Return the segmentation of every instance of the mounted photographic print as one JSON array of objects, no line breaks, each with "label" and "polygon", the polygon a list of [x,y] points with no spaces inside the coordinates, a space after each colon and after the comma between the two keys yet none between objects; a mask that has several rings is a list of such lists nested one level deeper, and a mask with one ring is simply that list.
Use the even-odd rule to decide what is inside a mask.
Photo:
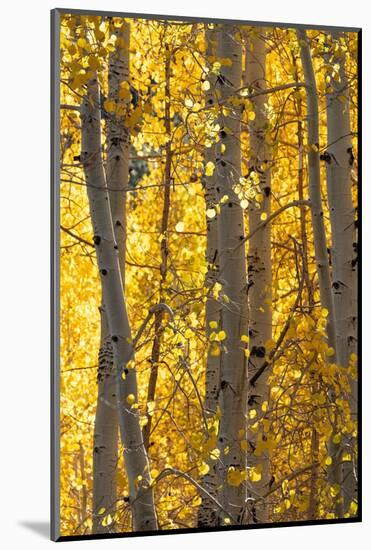
[{"label": "mounted photographic print", "polygon": [[57,9],[52,11],[52,401],[52,539],[61,540],[354,521],[360,521],[359,405],[358,340],[358,242],[360,141],[360,29],[355,29]]}]

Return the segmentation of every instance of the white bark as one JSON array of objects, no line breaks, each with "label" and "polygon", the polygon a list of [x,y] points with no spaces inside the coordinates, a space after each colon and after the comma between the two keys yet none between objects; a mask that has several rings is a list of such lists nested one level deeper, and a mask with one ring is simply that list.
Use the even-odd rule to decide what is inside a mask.
[{"label": "white bark", "polygon": [[[331,69],[329,84],[333,91],[327,94],[327,142],[326,167],[328,198],[332,236],[331,252],[333,281],[332,285],[334,300],[336,329],[337,362],[343,367],[348,367],[351,354],[356,352],[357,297],[356,292],[356,268],[355,264],[356,250],[355,220],[352,196],[351,174],[353,158],[349,106],[348,83],[345,64],[345,55],[341,48],[335,49],[341,37],[341,33],[334,33],[330,44],[330,53],[325,57],[328,64],[339,67],[338,73],[334,75]],[[352,462],[345,463],[343,468],[345,512],[353,499],[357,499],[356,460],[356,440],[350,436],[343,441],[345,453],[352,455]],[[357,380],[350,380],[352,392],[349,396],[349,404],[353,422],[357,420]]]},{"label": "white bark", "polygon": [[99,533],[112,532],[115,528],[114,524],[107,526],[102,525],[103,515],[98,512],[103,508],[110,514],[114,514],[117,497],[116,478],[118,459],[118,424],[117,413],[116,380],[112,344],[108,329],[106,315],[103,307],[101,307],[101,342],[99,354],[98,380],[98,395],[94,426],[93,473],[93,533]]},{"label": "white bark", "polygon": [[[337,356],[335,332],[335,321],[333,297],[332,293],[330,272],[322,205],[320,169],[318,100],[316,83],[310,49],[305,30],[298,29],[297,34],[300,45],[300,52],[306,85],[307,105],[308,145],[308,156],[309,196],[311,204],[311,211],[313,230],[315,256],[319,285],[321,305],[328,310],[328,319],[326,328],[328,345],[336,351],[332,361],[336,361]],[[341,485],[342,481],[340,457],[340,445],[334,444],[331,437],[329,444],[329,452],[332,459],[332,465],[329,469],[329,483]],[[335,499],[335,510],[338,517],[342,516],[343,512],[341,499]],[[330,387],[330,397],[334,402],[334,394]],[[337,419],[335,412],[334,430],[336,430]]]},{"label": "white bark", "polygon": [[[115,523],[106,526],[102,525],[103,515],[98,513],[102,507],[114,515],[117,497],[116,480],[118,457],[118,431],[115,372],[111,339],[108,330],[105,308],[102,303],[101,312],[101,346],[99,354],[98,397],[94,431],[93,476],[93,533],[113,532],[115,528]],[[129,142],[129,133],[123,122],[122,118],[110,113],[107,119],[107,186],[110,191],[109,196],[112,218],[122,281],[125,287],[126,216],[126,191],[128,180]],[[108,77],[108,97],[119,105],[123,103],[119,98],[120,84],[129,80],[129,51],[130,29],[129,25],[125,23],[116,32],[120,40],[119,45],[114,52],[110,55]]]},{"label": "white bark", "polygon": [[[251,99],[256,118],[249,123],[250,145],[251,156],[248,167],[259,176],[259,191],[263,198],[258,208],[256,201],[250,201],[248,209],[249,219],[249,233],[253,236],[249,239],[248,260],[248,269],[249,337],[249,347],[250,353],[248,370],[249,374],[249,408],[256,410],[256,416],[249,422],[253,424],[262,420],[264,414],[260,406],[269,399],[268,368],[263,371],[252,386],[250,380],[267,360],[266,342],[272,338],[272,321],[271,298],[272,276],[271,253],[271,223],[267,224],[257,232],[256,230],[261,224],[262,211],[269,216],[271,211],[271,181],[270,166],[271,154],[266,141],[266,132],[267,120],[265,109],[267,98],[264,94]],[[258,457],[253,453],[259,437],[265,437],[262,425],[258,433],[248,431],[248,466],[253,467],[261,465],[261,480],[253,484],[254,492],[248,495],[250,504],[247,520],[252,523],[263,523],[268,520],[267,509],[264,500],[254,503],[254,495],[264,495],[270,479],[269,462],[269,455],[264,453]],[[254,33],[246,47],[246,61],[245,84],[257,90],[264,90],[266,86],[265,66],[266,62],[266,48],[264,40],[264,34],[259,36]]]},{"label": "white bark", "polygon": [[[220,305],[213,295],[213,288],[218,279],[219,268],[218,249],[218,226],[216,217],[210,218],[206,217],[207,225],[207,241],[206,250],[207,272],[205,278],[205,284],[208,294],[205,306],[205,331],[208,342],[210,335],[215,330],[209,326],[212,321],[220,323]],[[198,513],[198,527],[212,527],[218,524],[218,510],[215,504],[218,482],[216,461],[211,459],[206,461],[210,469],[208,473],[203,477],[202,482],[207,489],[209,495],[202,495],[202,501]],[[205,398],[204,405],[206,417],[212,419],[216,415],[219,398],[220,378],[220,357],[212,353],[213,347],[209,343],[207,357],[205,379]],[[212,176],[205,176],[205,204],[206,210],[213,209],[218,202],[217,183],[217,176],[215,171]],[[206,27],[206,56],[215,55],[216,36],[214,31]],[[215,104],[215,90],[216,80],[215,75],[209,74],[210,89],[205,94],[205,104],[209,107]],[[209,147],[205,147],[204,159],[205,165],[209,162],[216,163],[217,149],[217,143]],[[211,432],[210,437],[215,436]]]},{"label": "white bark", "polygon": [[222,488],[221,503],[238,524],[243,522],[246,496],[246,485],[243,481],[238,485],[228,483],[228,472],[235,470],[246,472],[246,454],[242,451],[240,443],[246,436],[247,388],[247,367],[240,339],[247,327],[247,283],[245,245],[237,246],[244,238],[244,219],[243,212],[233,186],[238,183],[241,173],[240,128],[241,110],[229,103],[229,99],[241,85],[242,67],[241,46],[235,34],[236,28],[231,25],[221,25],[217,30],[217,58],[228,58],[232,62],[230,66],[222,66],[218,80],[220,99],[224,104],[224,110],[220,115],[221,136],[220,143],[226,147],[223,153],[220,149],[220,156],[217,163],[217,183],[219,197],[227,196],[228,200],[222,203],[218,217],[218,232],[220,268],[219,280],[222,285],[222,328],[226,332],[221,359],[220,388],[220,399],[221,415],[218,441],[224,466],[221,472],[221,480]]},{"label": "white bark", "polygon": [[84,169],[98,265],[102,287],[103,301],[106,310],[109,332],[111,336],[115,360],[119,425],[129,486],[130,502],[133,515],[134,531],[157,530],[157,522],[150,479],[148,458],[143,443],[138,411],[130,404],[132,395],[136,403],[138,397],[136,372],[136,368],[128,368],[128,364],[133,354],[130,331],[114,233],[108,193],[102,160],[101,145],[101,131],[99,89],[97,79],[93,78],[88,84],[88,91],[83,100],[81,111],[82,142],[81,159]]}]

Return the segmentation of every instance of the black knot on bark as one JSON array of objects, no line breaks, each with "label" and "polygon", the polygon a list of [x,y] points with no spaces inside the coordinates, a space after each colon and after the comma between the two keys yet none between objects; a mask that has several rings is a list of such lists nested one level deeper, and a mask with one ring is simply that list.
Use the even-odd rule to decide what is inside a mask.
[{"label": "black knot on bark", "polygon": [[225,139],[227,135],[226,131],[222,129],[220,132],[220,137],[223,139]]},{"label": "black knot on bark", "polygon": [[118,342],[118,337],[119,336],[113,335],[111,339],[112,339],[113,342]]},{"label": "black knot on bark", "polygon": [[93,241],[95,245],[99,245],[101,241],[101,237],[98,235],[96,235],[93,237]]},{"label": "black knot on bark", "polygon": [[251,357],[252,356],[255,356],[259,358],[264,358],[265,356],[265,347],[263,346],[253,346],[250,352]]},{"label": "black knot on bark", "polygon": [[104,276],[106,276],[108,272],[107,271],[106,269],[101,269],[101,274]]},{"label": "black knot on bark", "polygon": [[266,197],[269,197],[271,193],[271,189],[268,185],[267,187],[264,187],[263,191]]}]

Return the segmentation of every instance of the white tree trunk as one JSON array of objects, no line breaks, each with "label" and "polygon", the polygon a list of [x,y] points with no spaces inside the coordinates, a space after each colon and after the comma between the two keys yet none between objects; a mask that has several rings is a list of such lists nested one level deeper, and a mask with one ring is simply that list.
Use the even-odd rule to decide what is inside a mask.
[{"label": "white tree trunk", "polygon": [[[207,272],[205,278],[205,286],[208,293],[205,308],[205,333],[209,343],[208,347],[205,380],[205,399],[204,404],[205,412],[207,419],[213,419],[216,415],[219,398],[220,380],[220,356],[213,354],[213,347],[210,341],[210,334],[217,329],[211,327],[209,323],[216,322],[219,327],[220,321],[220,304],[213,294],[213,288],[218,280],[219,270],[218,245],[218,226],[216,217],[210,218],[206,216],[207,228],[207,241],[206,250]],[[212,527],[218,524],[218,511],[212,499],[202,495],[202,501],[198,514],[198,527]],[[212,176],[205,176],[205,211],[213,209],[218,202],[217,183],[217,176],[215,171]],[[211,496],[216,499],[218,493],[217,489],[218,485],[217,466],[215,460],[210,459],[206,461],[209,467],[209,471],[202,479],[203,484]],[[205,103],[209,108],[216,103],[215,90],[216,80],[215,75],[209,74],[210,89],[205,92]],[[214,30],[206,27],[206,53],[208,57],[215,55],[216,38]],[[209,147],[205,147],[204,158],[205,165],[211,161],[215,166],[217,154],[217,143]],[[210,433],[210,438],[214,437],[215,433]]]},{"label": "white tree trunk", "polygon": [[[327,63],[331,65],[329,85],[333,91],[327,94],[327,151],[325,155],[328,197],[332,235],[331,257],[333,281],[332,285],[334,300],[336,328],[337,361],[343,367],[348,367],[351,354],[356,352],[357,301],[356,290],[356,252],[355,218],[352,197],[351,173],[353,158],[350,121],[348,83],[345,65],[345,56],[340,47],[335,50],[342,34],[334,32],[330,47],[330,53],[326,57]],[[344,452],[352,455],[352,461],[346,462],[343,467],[345,511],[349,508],[350,501],[357,499],[356,458],[356,440],[351,435],[343,440]],[[352,420],[357,421],[357,381],[352,379],[349,403]],[[336,65],[340,68],[334,76],[332,69]]]},{"label": "white tree trunk", "polygon": [[101,309],[101,343],[99,352],[98,381],[98,394],[94,428],[93,471],[93,533],[99,533],[112,532],[115,528],[114,524],[107,526],[102,525],[102,520],[105,516],[98,513],[103,508],[107,513],[114,514],[117,498],[116,479],[118,460],[118,431],[116,387],[116,379],[112,344],[108,329],[106,314],[102,305]]},{"label": "white tree trunk", "polygon": [[[248,269],[249,337],[249,348],[250,352],[248,369],[249,375],[249,409],[256,410],[256,416],[249,421],[252,425],[262,420],[264,416],[261,405],[269,400],[268,369],[265,369],[252,385],[250,380],[264,364],[267,358],[266,342],[272,338],[271,288],[272,284],[271,246],[271,224],[269,223],[257,231],[257,227],[261,224],[262,211],[269,216],[271,211],[270,151],[266,141],[266,131],[267,119],[265,111],[266,95],[258,95],[251,100],[255,114],[255,119],[249,123],[250,146],[251,156],[248,168],[259,176],[258,190],[262,198],[259,209],[255,201],[250,201],[248,209],[249,219],[249,232],[252,236],[248,244]],[[259,464],[262,469],[260,481],[253,483],[254,492],[248,495],[250,503],[247,520],[252,523],[265,523],[268,519],[266,506],[263,500],[258,505],[254,504],[254,494],[262,495],[266,492],[270,477],[269,462],[269,455],[263,453],[260,457],[254,454],[258,439],[265,437],[262,425],[257,433],[253,431],[248,431],[248,466],[256,468]],[[246,53],[245,85],[258,90],[266,89],[266,76],[265,72],[266,50],[264,35],[260,36],[254,33],[247,44]]]},{"label": "white tree trunk", "polygon": [[99,272],[102,286],[103,300],[107,317],[109,331],[112,341],[116,371],[116,379],[118,399],[118,411],[119,425],[129,486],[130,502],[133,515],[134,530],[139,531],[153,530],[158,529],[150,478],[148,457],[144,447],[137,409],[133,407],[138,397],[136,371],[132,364],[128,365],[133,355],[131,332],[128,319],[115,239],[108,193],[102,159],[99,85],[95,77],[88,84],[88,90],[81,107],[81,119],[82,139],[81,159],[84,169]]},{"label": "white tree trunk", "polygon": [[[102,525],[103,515],[98,512],[103,508],[114,515],[117,498],[116,481],[118,457],[118,431],[115,372],[111,339],[108,328],[104,304],[101,306],[101,346],[99,354],[98,387],[98,397],[94,431],[93,476],[93,533],[113,532],[116,524]],[[121,118],[112,113],[107,115],[107,186],[110,191],[109,196],[112,218],[123,287],[125,287],[126,218],[126,191],[128,180],[128,171],[130,136]],[[129,51],[130,27],[125,22],[122,27],[116,30],[117,36],[120,40],[114,52],[110,55],[108,75],[108,98],[117,104],[122,105],[119,93],[121,83],[129,81]]]},{"label": "white tree trunk", "polygon": [[[321,304],[328,312],[326,331],[327,335],[328,345],[335,350],[335,354],[329,361],[336,361],[337,356],[335,332],[335,321],[333,297],[332,293],[330,272],[322,205],[320,170],[318,99],[316,83],[310,49],[305,30],[298,29],[297,34],[300,45],[300,52],[306,85],[307,105],[308,145],[308,156],[309,196],[311,204],[311,211],[313,230],[315,256],[319,285]],[[340,446],[334,443],[331,436],[328,446],[330,455],[332,459],[332,465],[329,469],[329,483],[341,486],[342,482],[341,467]],[[340,497],[335,502],[335,510],[338,517],[343,516],[343,507]],[[334,403],[334,397],[333,392],[330,387],[330,396]],[[335,412],[334,426],[336,432],[337,417]]]},{"label": "white tree trunk", "polygon": [[222,304],[222,328],[226,334],[226,339],[222,342],[220,398],[221,415],[218,442],[223,463],[221,474],[222,493],[220,502],[237,523],[243,523],[246,494],[246,483],[236,477],[235,472],[246,473],[246,455],[241,447],[241,441],[246,439],[247,385],[247,367],[240,337],[247,330],[247,280],[245,246],[240,244],[244,237],[244,219],[243,212],[234,188],[241,175],[240,123],[241,111],[229,102],[229,97],[241,86],[242,66],[241,46],[236,35],[236,28],[232,25],[221,25],[217,30],[217,57],[230,60],[232,65],[222,66],[218,78],[218,88],[224,109],[220,115],[220,155],[217,161],[217,190],[220,198],[228,197],[222,201],[218,218],[218,231],[220,270],[219,279],[222,286],[221,300]]}]

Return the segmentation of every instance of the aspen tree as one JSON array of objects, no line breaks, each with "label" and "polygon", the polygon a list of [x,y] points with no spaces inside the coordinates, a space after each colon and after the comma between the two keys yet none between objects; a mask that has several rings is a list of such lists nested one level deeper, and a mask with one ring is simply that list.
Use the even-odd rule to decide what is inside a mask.
[{"label": "aspen tree", "polygon": [[[337,357],[336,349],[334,305],[331,284],[331,280],[323,213],[321,190],[319,141],[319,128],[318,99],[315,75],[312,62],[310,47],[305,30],[298,28],[297,33],[300,46],[300,52],[306,86],[307,106],[308,150],[308,184],[313,230],[315,257],[318,277],[321,305],[327,312],[327,322],[326,329],[328,346],[334,351],[328,362],[335,362]],[[340,457],[341,449],[339,445],[332,440],[337,431],[337,415],[334,400],[333,390],[330,391],[333,416],[333,433],[328,444],[332,464],[329,468],[329,480],[332,485],[342,487],[342,477]],[[342,496],[337,496],[335,503],[335,510],[338,517],[343,517]]]},{"label": "aspen tree", "polygon": [[111,337],[116,368],[116,383],[119,425],[129,487],[129,496],[133,517],[133,528],[137,531],[157,530],[157,522],[147,454],[144,447],[137,406],[138,395],[136,370],[132,360],[133,352],[130,327],[127,313],[114,232],[110,204],[101,151],[101,125],[99,88],[97,78],[95,77],[88,81],[86,94],[81,105],[81,160],[85,174],[98,266],[102,288],[103,301],[106,311],[109,333]]},{"label": "aspen tree", "polygon": [[[262,215],[269,216],[271,212],[271,180],[270,169],[271,155],[267,141],[267,119],[265,105],[268,97],[262,94],[250,99],[254,118],[248,122],[249,127],[250,145],[249,174],[257,177],[256,199],[249,201],[248,211],[249,231],[252,235],[248,242],[248,257],[249,351],[249,407],[251,411],[249,423],[255,425],[261,421],[264,416],[264,406],[267,406],[269,398],[268,369],[264,370],[252,385],[250,381],[267,359],[267,344],[272,338],[272,321],[271,298],[272,277],[271,254],[271,224],[269,223],[257,230],[261,223]],[[266,89],[266,54],[265,35],[263,29],[254,29],[247,43],[246,52],[245,84],[253,91]],[[270,480],[269,457],[265,451],[258,453],[258,446],[264,436],[262,424],[258,432],[248,431],[248,466],[254,469],[255,481],[253,485],[254,492],[249,495],[249,502],[254,503],[254,494],[263,495]],[[260,501],[259,505],[252,505],[248,517],[248,522],[265,523],[268,518],[267,511],[264,501]]]},{"label": "aspen tree", "polygon": [[[213,294],[213,290],[218,280],[219,265],[218,252],[218,225],[216,216],[210,218],[206,214],[207,232],[206,257],[207,265],[207,272],[205,276],[205,286],[207,290],[207,298],[205,306],[205,333],[209,343],[207,355],[205,378],[205,397],[204,406],[207,418],[211,419],[209,438],[214,440],[216,427],[212,421],[215,417],[217,412],[220,381],[220,357],[218,344],[210,342],[210,334],[217,332],[220,324],[220,304]],[[217,511],[212,500],[206,496],[202,496],[202,502],[199,508],[198,517],[198,527],[211,527],[217,525]],[[205,176],[205,212],[213,212],[218,201],[217,184],[217,175],[215,169],[212,174]],[[208,473],[202,478],[210,496],[217,498],[217,465],[215,460],[210,459],[207,463],[209,467]],[[215,96],[216,76],[210,73],[207,80],[209,84],[205,93],[205,105],[210,108],[214,105],[216,100]],[[205,33],[206,47],[206,55],[208,59],[215,55],[216,37],[214,30],[206,25]],[[211,165],[215,166],[217,153],[217,143],[205,148],[204,159],[205,166]]]},{"label": "aspen tree", "polygon": [[[98,512],[104,508],[108,513],[114,514],[117,497],[116,480],[118,461],[118,430],[115,371],[111,338],[109,334],[104,303],[101,307],[101,345],[99,355],[98,384],[98,395],[94,434],[93,471],[93,532],[98,533],[114,530],[114,524],[106,525],[102,523],[103,515]],[[113,224],[123,287],[125,287],[126,207],[126,192],[128,180],[128,161],[130,140],[129,133],[121,117],[114,112],[106,113],[107,135],[107,184]],[[117,38],[114,51],[110,54],[108,68],[108,100],[116,105],[116,109],[125,109],[130,101],[129,78],[129,51],[130,27],[126,22],[119,28],[114,28]]]},{"label": "aspen tree", "polygon": [[241,335],[246,333],[247,325],[247,282],[245,246],[237,246],[244,238],[244,215],[233,186],[239,183],[241,172],[240,126],[241,108],[234,105],[233,98],[237,89],[241,86],[242,68],[242,49],[236,27],[232,25],[223,25],[217,28],[217,57],[228,61],[222,65],[217,79],[218,83],[217,91],[223,104],[220,115],[220,147],[216,165],[218,194],[221,199],[218,223],[219,262],[220,268],[219,279],[221,286],[220,298],[222,305],[221,313],[222,317],[221,326],[223,339],[221,343],[222,350],[220,372],[220,403],[221,413],[218,441],[223,462],[221,503],[237,523],[243,522],[246,494],[246,454],[241,446],[246,439],[247,385],[247,369],[244,351],[241,340]]},{"label": "aspen tree", "polygon": [[[355,220],[352,193],[351,175],[354,158],[352,145],[349,106],[349,85],[347,75],[345,54],[341,47],[346,43],[342,32],[327,36],[329,52],[325,54],[328,82],[328,89],[326,95],[327,129],[327,150],[323,156],[326,164],[326,175],[332,239],[331,251],[334,306],[336,329],[337,362],[344,368],[349,366],[351,355],[356,353],[357,298],[356,293],[356,247]],[[350,436],[343,440],[344,453],[353,458],[345,463],[343,468],[345,511],[348,510],[350,502],[357,498],[356,459],[355,453],[356,439]],[[350,378],[351,392],[349,396],[349,408],[352,422],[356,422],[357,408],[357,386],[355,378]]]}]

